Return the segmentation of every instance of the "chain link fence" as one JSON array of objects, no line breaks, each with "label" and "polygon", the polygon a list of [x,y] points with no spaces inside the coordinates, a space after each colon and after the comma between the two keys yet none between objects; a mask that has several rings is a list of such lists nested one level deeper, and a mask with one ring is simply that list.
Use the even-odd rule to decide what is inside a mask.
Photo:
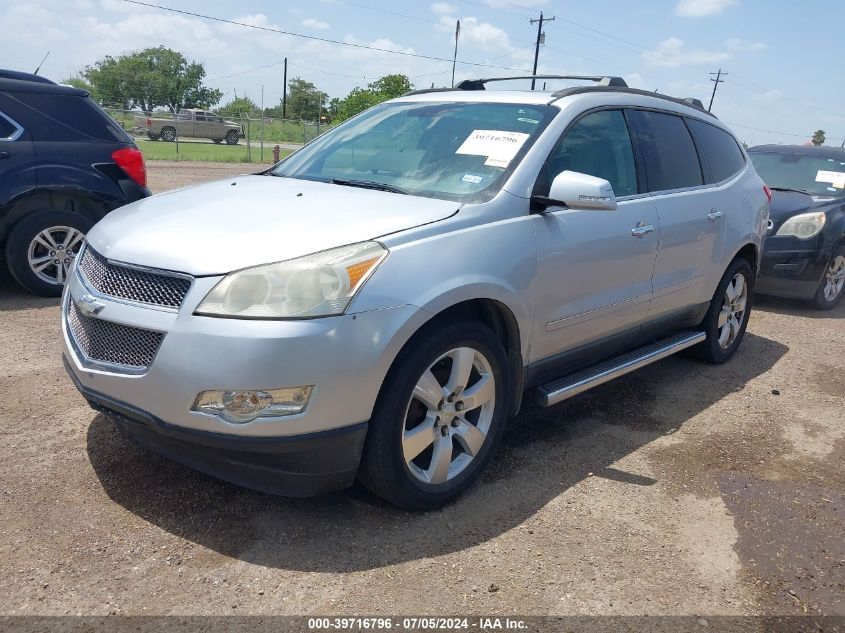
[{"label": "chain link fence", "polygon": [[149,115],[137,110],[105,108],[106,112],[128,133],[135,138],[147,161],[187,161],[221,163],[248,163],[271,164],[312,140],[329,128],[328,124],[269,117],[220,115],[210,110],[184,110],[179,113],[160,111]]}]

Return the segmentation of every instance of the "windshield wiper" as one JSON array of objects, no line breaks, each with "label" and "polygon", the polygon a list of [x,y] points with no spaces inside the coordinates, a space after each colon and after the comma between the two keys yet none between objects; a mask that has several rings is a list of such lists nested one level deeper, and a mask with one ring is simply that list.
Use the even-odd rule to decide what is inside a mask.
[{"label": "windshield wiper", "polygon": [[772,190],[779,191],[797,192],[808,195],[813,195],[812,193],[806,190],[794,188],[786,187],[781,187],[773,186],[769,188]]},{"label": "windshield wiper", "polygon": [[344,179],[334,178],[331,181],[333,184],[377,190],[394,193],[407,195],[407,192],[397,187],[379,182]]}]

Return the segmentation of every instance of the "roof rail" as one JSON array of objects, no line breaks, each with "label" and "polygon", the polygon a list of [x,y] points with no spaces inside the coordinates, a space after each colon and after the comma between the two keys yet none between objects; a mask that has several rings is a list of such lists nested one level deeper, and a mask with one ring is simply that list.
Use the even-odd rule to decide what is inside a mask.
[{"label": "roof rail", "polygon": [[486,83],[500,81],[528,79],[555,79],[572,80],[591,81],[596,83],[601,86],[627,87],[627,84],[623,78],[614,76],[586,76],[564,75],[525,75],[521,76],[503,77],[479,79],[469,79],[461,81],[455,88],[461,90],[484,90]]},{"label": "roof rail", "polygon": [[697,98],[687,97],[689,98],[683,98],[682,101],[703,110],[704,108],[703,104],[701,100]]}]

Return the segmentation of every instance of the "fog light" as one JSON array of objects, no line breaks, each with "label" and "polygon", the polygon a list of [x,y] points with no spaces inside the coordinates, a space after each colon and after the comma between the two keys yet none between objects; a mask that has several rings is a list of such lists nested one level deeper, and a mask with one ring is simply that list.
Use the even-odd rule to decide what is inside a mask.
[{"label": "fog light", "polygon": [[195,411],[217,415],[232,423],[245,423],[260,417],[273,417],[299,414],[306,408],[313,386],[301,386],[302,387],[265,390],[224,390],[204,391],[198,395],[192,408]]}]

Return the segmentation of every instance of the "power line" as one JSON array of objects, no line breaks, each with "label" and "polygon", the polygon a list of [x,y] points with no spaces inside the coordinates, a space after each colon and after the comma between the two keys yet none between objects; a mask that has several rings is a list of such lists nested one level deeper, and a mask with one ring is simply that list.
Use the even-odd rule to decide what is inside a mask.
[{"label": "power line", "polygon": [[[391,54],[400,55],[407,57],[452,63],[450,59],[431,55],[389,49],[363,44],[342,41],[315,36],[302,34],[275,28],[245,23],[174,8],[159,5],[138,0],[121,0],[124,2],[204,19],[263,31],[276,33],[293,37],[343,46]],[[471,62],[461,62],[466,65],[480,67],[488,67],[519,72],[525,72],[521,69],[500,66],[491,66],[486,64]]]}]

